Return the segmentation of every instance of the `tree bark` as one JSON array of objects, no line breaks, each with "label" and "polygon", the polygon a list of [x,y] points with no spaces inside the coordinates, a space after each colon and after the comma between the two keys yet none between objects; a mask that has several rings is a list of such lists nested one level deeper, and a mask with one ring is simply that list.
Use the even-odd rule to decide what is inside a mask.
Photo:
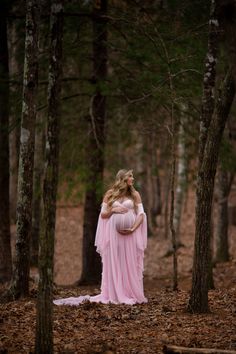
[{"label": "tree bark", "polygon": [[218,54],[219,40],[219,21],[217,13],[217,8],[218,2],[211,0],[211,10],[209,23],[208,46],[205,62],[205,70],[203,80],[202,110],[200,118],[200,128],[199,145],[197,186],[196,195],[196,211],[194,256],[192,280],[192,287],[191,294],[188,306],[189,311],[196,312],[208,312],[208,281],[210,254],[211,220],[211,205],[212,201],[211,196],[213,192],[214,178],[214,171],[210,171],[212,161],[209,161],[209,156],[204,154],[211,121],[214,109],[214,93],[216,73],[216,63]]},{"label": "tree bark", "polygon": [[96,231],[96,227],[100,208],[102,192],[104,161],[105,133],[106,105],[106,98],[101,91],[101,85],[107,77],[107,20],[105,17],[107,13],[107,0],[94,1],[93,15],[93,77],[96,87],[95,95],[92,97],[90,110],[89,121],[90,132],[87,150],[88,152],[87,158],[88,166],[88,170],[85,203],[83,233],[83,246],[82,273],[78,284],[95,284],[100,282],[101,276],[101,261],[100,257],[97,253],[94,244]]},{"label": "tree bark", "polygon": [[12,259],[11,255],[10,232],[9,207],[9,81],[8,47],[7,42],[7,14],[8,10],[6,5],[1,2],[0,7],[0,78],[1,82],[0,83],[0,283],[11,280],[12,270]]},{"label": "tree bark", "polygon": [[152,228],[154,232],[156,230],[157,224],[156,217],[161,214],[162,207],[161,200],[161,183],[160,179],[158,162],[157,157],[157,148],[156,144],[157,138],[155,133],[151,132],[150,140],[151,138],[150,155],[151,159],[150,170],[151,168],[150,174],[151,196],[150,194],[151,206],[151,216]]},{"label": "tree bark", "polygon": [[228,72],[224,81],[222,89],[216,104],[216,113],[213,118],[209,127],[203,155],[202,156],[202,161],[200,165],[197,180],[197,193],[196,216],[195,241],[192,287],[188,308],[188,311],[202,313],[208,311],[208,278],[210,246],[211,228],[211,211],[215,176],[217,164],[220,145],[226,121],[228,117],[235,93],[235,88],[233,78],[231,72]]},{"label": "tree bark", "polygon": [[177,290],[178,288],[178,268],[177,255],[177,251],[176,232],[174,224],[174,216],[175,194],[175,186],[176,164],[176,142],[175,138],[176,132],[175,126],[176,126],[174,119],[174,105],[172,100],[171,111],[171,153],[172,157],[171,170],[170,193],[170,207],[169,226],[171,235],[173,254],[173,290]]},{"label": "tree bark", "polygon": [[[161,193],[162,189],[161,180],[159,172],[159,165],[157,168],[156,175],[153,182],[154,184],[154,188],[155,194],[153,210],[152,215],[153,213],[153,218],[155,216],[161,215],[162,211],[162,202]],[[156,159],[156,161],[156,167],[158,164]],[[156,155],[156,150],[155,153]]]},{"label": "tree bark", "polygon": [[33,185],[33,191],[32,214],[32,221],[31,244],[31,266],[38,266],[38,257],[39,239],[40,231],[41,213],[42,185],[43,171],[44,163],[43,158],[44,160],[44,148],[45,132],[44,134],[45,129],[43,120],[43,116],[40,112],[37,116],[37,120],[35,130],[35,149],[34,162]]},{"label": "tree bark", "polygon": [[48,90],[48,109],[47,122],[45,171],[43,185],[43,204],[42,227],[40,235],[39,272],[39,279],[37,309],[36,333],[35,346],[35,353],[48,354],[53,353],[53,306],[52,302],[53,298],[53,266],[56,210],[56,201],[58,181],[59,149],[60,121],[60,103],[62,70],[62,49],[63,27],[63,0],[52,0],[51,6],[50,27],[50,63],[48,81],[49,79]]},{"label": "tree bark", "polygon": [[178,154],[177,171],[176,200],[174,214],[174,221],[173,221],[176,232],[176,239],[177,247],[181,245],[180,237],[180,233],[181,219],[184,200],[186,192],[187,184],[187,155],[185,138],[184,123],[184,117],[186,108],[184,105],[180,105],[183,110],[182,116],[180,118],[180,122],[178,134]]},{"label": "tree bark", "polygon": [[150,133],[145,136],[145,191],[146,197],[145,204],[145,208],[147,216],[148,224],[148,235],[150,236],[154,234],[154,226],[152,214],[153,200],[154,199],[153,194],[154,193],[153,186],[153,172],[152,174],[153,167],[152,163],[153,145],[153,140],[152,133]]},{"label": "tree bark", "polygon": [[[16,213],[17,195],[18,173],[19,157],[20,135],[20,120],[18,117],[18,107],[15,103],[10,110],[10,123],[9,142],[10,164],[10,219],[12,223],[16,223]],[[9,67],[10,77],[15,77],[18,73],[23,71],[23,62],[21,66],[19,59],[19,47],[21,47],[23,40],[19,36],[17,32],[16,24],[13,20],[13,22],[8,23],[8,32],[10,37],[9,44]],[[22,95],[21,88],[19,91],[19,87],[13,86],[10,89],[10,101],[15,102],[18,96]]]},{"label": "tree bark", "polygon": [[[212,215],[211,217],[211,223],[210,236],[209,253],[208,271],[208,290],[212,290],[215,289],[214,281],[213,270],[213,242],[214,236],[213,231],[214,233],[213,224]],[[213,195],[214,193],[214,187],[213,189]],[[213,199],[213,196],[212,197]],[[211,208],[212,210],[212,207]]]},{"label": "tree bark", "polygon": [[217,196],[218,200],[217,202],[218,206],[218,210],[216,230],[216,251],[215,262],[224,262],[229,261],[229,254],[228,231],[228,201],[229,189],[228,172],[224,170],[220,164],[218,170]]},{"label": "tree bark", "polygon": [[165,239],[169,239],[169,201],[171,182],[171,166],[167,166],[166,170],[164,196],[164,218],[163,216],[164,222],[164,237]]},{"label": "tree bark", "polygon": [[30,244],[32,195],[33,177],[34,143],[34,137],[36,113],[36,103],[38,76],[38,43],[39,9],[38,0],[27,0],[26,21],[25,50],[24,72],[23,93],[21,124],[20,149],[20,157],[19,166],[18,185],[17,218],[16,251],[13,276],[10,292],[11,296],[15,299],[21,296],[27,296],[29,292],[30,251]]},{"label": "tree bark", "polygon": [[14,129],[10,132],[10,142],[9,140],[10,148],[10,218],[12,223],[16,223],[16,214],[17,196],[18,174],[19,156],[20,134],[20,124],[16,123],[15,121],[15,117],[11,116],[10,117],[10,123],[11,125],[15,125]]},{"label": "tree bark", "polygon": [[225,47],[227,51],[229,61],[231,64],[232,75],[234,78],[234,82],[236,86],[236,53],[235,49],[236,43],[236,20],[235,22],[236,5],[235,0],[220,0],[220,7],[221,23],[221,27],[222,27],[224,31],[222,31],[223,36],[223,40],[225,44]]}]

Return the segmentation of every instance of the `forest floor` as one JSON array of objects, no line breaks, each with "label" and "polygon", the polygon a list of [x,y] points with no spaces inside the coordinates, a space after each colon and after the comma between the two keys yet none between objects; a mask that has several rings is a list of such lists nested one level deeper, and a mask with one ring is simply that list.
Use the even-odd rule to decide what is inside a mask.
[{"label": "forest floor", "polygon": [[[108,354],[117,353],[162,353],[162,349],[165,344],[169,344],[190,347],[227,349],[236,350],[236,238],[236,226],[230,226],[230,245],[231,261],[219,264],[214,269],[215,290],[209,292],[210,313],[202,315],[193,315],[186,312],[191,284],[191,274],[193,251],[194,229],[194,204],[191,195],[185,208],[181,232],[181,240],[184,245],[178,251],[179,291],[172,291],[172,257],[164,257],[169,248],[169,241],[162,238],[163,226],[159,220],[157,236],[149,238],[145,259],[144,287],[148,303],[139,305],[105,305],[86,302],[78,307],[62,306],[54,306],[54,348],[56,353],[104,353]],[[72,284],[79,279],[81,268],[82,207],[59,207],[57,214],[55,260],[55,298],[93,294],[99,293],[99,287],[77,287],[67,284]],[[35,331],[36,303],[36,292],[37,272],[32,268],[31,294],[29,298],[6,304],[0,304],[0,353],[28,353],[33,352]],[[13,235],[15,230],[12,226]],[[4,290],[3,286],[0,291]]]}]

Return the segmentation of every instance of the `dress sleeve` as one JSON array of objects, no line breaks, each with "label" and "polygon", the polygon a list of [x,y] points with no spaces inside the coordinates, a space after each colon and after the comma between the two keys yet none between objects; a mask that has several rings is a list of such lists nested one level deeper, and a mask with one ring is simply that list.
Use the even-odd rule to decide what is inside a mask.
[{"label": "dress sleeve", "polygon": [[137,218],[139,215],[143,215],[143,220],[142,224],[136,229],[136,232],[137,246],[140,250],[144,251],[144,250],[147,246],[147,219],[146,214],[144,210],[142,202],[137,205],[138,206],[137,213]]},{"label": "dress sleeve", "polygon": [[101,213],[107,211],[107,203],[103,202],[101,206]]},{"label": "dress sleeve", "polygon": [[140,203],[136,206],[138,207],[137,211],[137,215],[144,214],[145,214],[144,210],[143,205],[144,204]]},{"label": "dress sleeve", "polygon": [[103,202],[101,206],[101,210],[99,215],[96,233],[95,240],[95,244],[97,251],[101,256],[102,254],[106,248],[109,242],[109,234],[108,227],[109,219],[107,218],[103,218],[101,217],[101,213],[107,210],[107,203],[105,203]]}]

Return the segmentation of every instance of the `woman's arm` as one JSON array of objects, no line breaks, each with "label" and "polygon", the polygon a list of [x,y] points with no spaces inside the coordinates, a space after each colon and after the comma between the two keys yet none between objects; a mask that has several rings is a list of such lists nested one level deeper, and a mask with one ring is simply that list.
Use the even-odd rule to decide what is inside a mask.
[{"label": "woman's arm", "polygon": [[144,216],[142,215],[144,214],[140,214],[136,219],[134,224],[131,229],[131,232],[133,232],[142,224]]},{"label": "woman's arm", "polygon": [[136,191],[136,194],[135,198],[136,196],[136,201],[138,208],[137,213],[138,215],[136,219],[134,224],[131,229],[134,231],[142,224],[144,217],[144,211],[142,203],[141,197],[138,191]]},{"label": "woman's arm", "polygon": [[101,217],[105,219],[106,218],[110,218],[111,215],[115,213],[125,213],[129,210],[123,206],[113,207],[109,209],[107,207],[108,198],[107,194],[109,193],[106,193],[103,200],[101,212]]},{"label": "woman's arm", "polygon": [[[101,212],[101,217],[104,218],[109,218],[112,214],[116,213],[120,213],[121,214],[125,213],[129,210],[127,208],[121,206],[117,207],[113,207],[107,210],[103,210],[103,206]],[[107,208],[107,206],[104,207]]]}]

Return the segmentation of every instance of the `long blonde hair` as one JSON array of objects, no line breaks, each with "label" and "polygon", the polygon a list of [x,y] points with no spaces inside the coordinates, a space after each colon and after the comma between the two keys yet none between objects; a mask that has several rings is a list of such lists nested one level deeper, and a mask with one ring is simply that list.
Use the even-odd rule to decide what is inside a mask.
[{"label": "long blonde hair", "polygon": [[116,176],[115,181],[111,188],[107,193],[108,201],[108,208],[110,209],[115,201],[123,197],[127,197],[134,201],[135,210],[137,210],[137,206],[135,194],[136,191],[134,187],[132,186],[127,185],[127,181],[129,177],[133,174],[133,170],[130,170],[122,169],[120,170],[119,170]]}]

